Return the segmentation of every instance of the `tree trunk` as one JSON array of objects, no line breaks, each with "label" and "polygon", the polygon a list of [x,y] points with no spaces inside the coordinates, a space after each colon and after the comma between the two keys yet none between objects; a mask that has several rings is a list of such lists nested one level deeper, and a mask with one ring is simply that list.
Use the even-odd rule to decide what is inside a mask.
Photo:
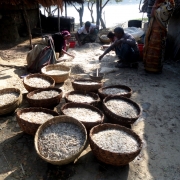
[{"label": "tree trunk", "polygon": [[79,13],[80,21],[80,25],[82,28],[83,24],[83,21],[82,21],[84,10],[84,5],[83,3],[81,8],[80,6]]},{"label": "tree trunk", "polygon": [[99,7],[100,9],[100,5],[99,1],[101,0],[96,0],[96,9],[97,13],[95,14],[97,14],[96,25],[99,26],[100,14]]},{"label": "tree trunk", "polygon": [[103,29],[106,29],[106,26],[102,18],[102,9],[104,8],[100,7],[99,20],[100,18],[101,25]]},{"label": "tree trunk", "polygon": [[[88,1],[88,9],[89,9],[92,21],[90,22],[94,23],[93,10],[93,8],[94,2],[92,2]],[[91,2],[91,6],[90,8],[90,4]]]}]

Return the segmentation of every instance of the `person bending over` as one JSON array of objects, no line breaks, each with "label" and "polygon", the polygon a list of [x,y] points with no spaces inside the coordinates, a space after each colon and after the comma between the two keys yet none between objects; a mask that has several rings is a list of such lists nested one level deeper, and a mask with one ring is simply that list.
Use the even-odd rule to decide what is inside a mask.
[{"label": "person bending over", "polygon": [[115,49],[115,52],[119,59],[119,61],[117,65],[115,66],[119,68],[130,67],[131,63],[137,62],[139,58],[139,51],[138,46],[136,41],[133,37],[133,36],[127,33],[124,33],[124,29],[120,27],[118,27],[114,29],[115,37],[117,38],[111,46],[107,49],[104,52],[100,57],[99,55],[99,60],[100,60],[108,53],[112,50]]},{"label": "person bending over", "polygon": [[59,32],[52,35],[52,38],[54,42],[55,50],[56,53],[59,53],[59,57],[60,57],[64,54],[66,54],[72,57],[74,57],[74,56],[68,53],[66,47],[67,43],[68,45],[68,40],[70,39],[71,35],[68,31],[61,31],[63,32]]},{"label": "person bending over", "polygon": [[89,42],[95,42],[96,38],[97,38],[98,30],[98,26],[95,26],[97,25],[91,23],[88,21],[87,21],[84,26],[83,26],[79,29],[75,35],[76,39],[77,40],[79,45],[82,45]]},{"label": "person bending over", "polygon": [[102,48],[104,49],[110,47],[111,44],[114,43],[115,39],[116,40],[115,34],[111,31],[107,34],[107,38],[111,39],[110,40],[110,45],[103,45]]}]

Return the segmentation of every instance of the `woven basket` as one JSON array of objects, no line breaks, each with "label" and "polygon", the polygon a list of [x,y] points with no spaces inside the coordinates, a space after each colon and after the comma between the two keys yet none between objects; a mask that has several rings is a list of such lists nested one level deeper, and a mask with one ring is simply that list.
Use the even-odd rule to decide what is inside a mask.
[{"label": "woven basket", "polygon": [[[69,116],[69,115],[64,113],[64,110],[70,108],[84,108],[89,109],[96,112],[101,115],[101,119],[97,121],[88,122],[86,121],[80,121],[83,123],[87,130],[88,131],[93,127],[99,124],[103,123],[104,119],[104,114],[97,108],[93,106],[83,103],[68,103],[64,105],[61,108],[62,115],[63,114]],[[78,115],[81,116],[81,114]]]},{"label": "woven basket", "polygon": [[110,39],[109,38],[105,39],[104,39],[100,36],[105,35],[107,36],[108,33],[103,32],[103,34],[102,32],[99,36],[99,39],[102,43],[107,44],[111,43],[110,42]]},{"label": "woven basket", "polygon": [[0,90],[0,94],[11,93],[18,93],[19,95],[14,101],[5,105],[1,106],[0,107],[0,115],[4,115],[15,111],[19,106],[22,102],[22,94],[20,90],[16,88],[8,88]]},{"label": "woven basket", "polygon": [[[102,82],[97,82],[93,81],[90,79],[78,79],[71,81],[71,82],[74,89],[75,90],[77,90],[89,92],[97,92],[99,88],[100,88],[104,85],[103,84]],[[78,81],[82,82],[86,82],[88,81],[96,83],[97,84],[78,84],[77,80]]]},{"label": "woven basket", "polygon": [[98,73],[98,77],[96,73],[97,72],[89,74],[89,77],[94,81],[99,82],[103,79],[104,75],[103,73]]},{"label": "woven basket", "polygon": [[[129,127],[132,124],[138,119],[141,113],[141,110],[138,104],[128,98],[120,96],[121,95],[115,95],[113,96],[107,96],[103,101],[103,111],[105,115],[106,115],[109,120],[110,121],[115,124],[118,124]],[[138,115],[134,118],[129,118],[120,116],[114,113],[108,109],[105,105],[106,102],[110,100],[113,100],[111,99],[116,99],[125,101],[133,105],[137,110],[138,111]],[[117,108],[119,108],[118,106]]]},{"label": "woven basket", "polygon": [[[53,108],[57,105],[58,105],[62,97],[62,90],[54,87],[55,88],[48,88],[36,90],[31,92],[27,94],[27,100],[31,107],[38,107],[49,108]],[[60,92],[58,93],[60,94],[55,97],[47,99],[35,99],[29,98],[33,95],[37,93],[39,93],[43,91],[51,91],[49,90],[54,90],[58,92]]]},{"label": "woven basket", "polygon": [[54,87],[55,86],[55,82],[54,79],[49,76],[45,75],[46,74],[41,74],[37,73],[35,74],[31,74],[27,76],[23,79],[23,82],[24,86],[28,92],[29,92],[39,89],[43,89],[45,88],[41,88],[30,86],[28,85],[27,82],[30,78],[36,78],[34,77],[39,78],[46,80],[50,83],[50,86],[46,87],[46,88],[50,87]]},{"label": "woven basket", "polygon": [[127,86],[123,85],[115,85],[113,86],[108,86],[98,89],[98,93],[101,99],[103,99],[109,95],[110,94],[107,94],[103,93],[104,88],[105,89],[112,88],[118,88],[123,89],[128,91],[128,92],[120,96],[123,96],[129,98],[131,97],[132,93],[132,89]]},{"label": "woven basket", "polygon": [[[69,67],[63,65],[57,64],[50,64],[52,65],[48,65],[42,68],[41,71],[43,74],[50,76],[55,80],[55,83],[61,83],[65,81],[65,80],[69,78],[71,70]],[[51,75],[46,73],[51,70],[59,70],[66,71],[68,72],[60,75]]]},{"label": "woven basket", "polygon": [[[94,127],[90,130],[89,140],[91,149],[92,149],[93,154],[97,157],[97,159],[107,164],[118,166],[126,165],[130,162],[134,160],[135,158],[140,152],[142,148],[142,142],[140,138],[136,133],[129,129],[120,125],[112,124],[105,123],[105,124],[98,125]],[[92,136],[97,133],[104,130],[106,130],[113,129],[121,130],[125,132],[134,137],[137,141],[139,145],[138,150],[134,152],[128,153],[119,153],[111,152],[107,150],[104,150],[96,144],[93,140]]]},{"label": "woven basket", "polygon": [[92,92],[77,91],[72,91],[68,93],[66,93],[64,97],[66,102],[69,103],[80,103],[78,102],[74,102],[68,99],[69,94],[70,95],[74,95],[77,94],[84,95],[88,94],[89,96],[93,97],[94,101],[90,102],[82,102],[84,103],[95,106],[98,106],[100,102],[100,98],[99,98],[98,94],[96,94]]},{"label": "woven basket", "polygon": [[35,107],[33,108],[25,108],[17,111],[16,115],[16,119],[22,131],[26,133],[31,135],[35,135],[35,134],[37,130],[41,124],[33,122],[30,122],[24,119],[20,118],[20,115],[24,113],[31,112],[42,112],[53,115],[54,116],[58,116],[58,113],[54,111],[48,109]]},{"label": "woven basket", "polygon": [[[81,153],[83,151],[87,141],[87,132],[83,124],[77,120],[71,117],[62,115],[63,116],[59,116],[52,118],[54,119],[49,120],[41,125],[38,129],[35,135],[35,148],[38,155],[44,160],[49,163],[56,165],[60,165],[67,164],[74,161]],[[70,156],[66,159],[60,160],[59,161],[51,160],[42,156],[39,150],[38,140],[40,135],[44,129],[45,129],[53,124],[58,124],[61,123],[72,123],[77,125],[82,131],[84,135],[84,142],[82,146],[76,154]]]}]

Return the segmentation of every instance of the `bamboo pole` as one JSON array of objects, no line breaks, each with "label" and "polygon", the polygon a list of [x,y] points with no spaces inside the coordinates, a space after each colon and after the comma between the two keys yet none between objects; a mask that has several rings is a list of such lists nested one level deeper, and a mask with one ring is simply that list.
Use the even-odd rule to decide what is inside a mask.
[{"label": "bamboo pole", "polygon": [[41,37],[42,35],[42,31],[41,18],[41,14],[39,9],[39,21],[40,25]]},{"label": "bamboo pole", "polygon": [[65,0],[65,17],[67,17],[67,4]]},{"label": "bamboo pole", "polygon": [[30,47],[32,50],[32,37],[30,25],[29,20],[25,6],[23,4],[23,13],[26,23],[29,36],[30,43]]},{"label": "bamboo pole", "polygon": [[60,10],[58,6],[58,32],[60,32]]}]

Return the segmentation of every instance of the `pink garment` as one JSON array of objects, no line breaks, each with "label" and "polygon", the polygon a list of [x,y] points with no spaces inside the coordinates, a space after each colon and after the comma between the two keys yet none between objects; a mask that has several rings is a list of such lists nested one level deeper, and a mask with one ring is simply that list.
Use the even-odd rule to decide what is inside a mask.
[{"label": "pink garment", "polygon": [[[68,32],[70,31],[62,31],[61,33],[63,37],[64,38],[68,36],[70,36],[72,35]],[[63,44],[63,48],[66,52],[66,47],[67,41],[66,39]]]}]

